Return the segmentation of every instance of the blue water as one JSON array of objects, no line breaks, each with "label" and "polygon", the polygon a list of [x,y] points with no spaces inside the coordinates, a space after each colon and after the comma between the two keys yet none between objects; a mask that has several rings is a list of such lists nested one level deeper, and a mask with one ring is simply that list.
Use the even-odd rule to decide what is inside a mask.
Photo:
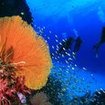
[{"label": "blue water", "polygon": [[[78,34],[82,37],[83,41],[83,44],[81,49],[79,52],[77,61],[79,65],[84,66],[84,65],[88,68],[92,70],[94,72],[104,72],[105,70],[105,65],[104,67],[105,59],[104,55],[105,51],[105,46],[102,46],[100,50],[99,58],[97,60],[92,50],[92,46],[99,40],[101,32],[102,26],[104,26],[105,24],[105,4],[104,0],[99,1],[95,0],[73,0],[67,1],[69,0],[61,0],[58,2],[57,0],[49,1],[51,0],[44,1],[46,0],[35,0],[34,2],[30,2],[30,0],[27,0],[28,3],[32,12],[32,13],[34,20],[34,24],[41,27],[45,26],[46,27],[45,34],[49,35],[50,34],[51,37],[49,38],[53,38],[50,40],[54,40],[53,34],[57,34],[59,36],[57,37],[62,37],[62,33],[67,33],[67,36],[69,36],[74,33],[72,31],[74,27],[78,32]],[[51,35],[49,32],[50,29],[52,31]],[[54,42],[53,44],[55,44]]]},{"label": "blue water", "polygon": [[[92,48],[95,43],[99,41],[101,33],[102,27],[105,26],[105,1],[103,0],[59,0],[61,1],[55,0],[27,0],[27,2],[29,6],[32,13],[33,18],[33,22],[35,30],[41,34],[46,40],[49,44],[50,52],[54,53],[53,62],[54,68],[53,66],[52,75],[56,75],[53,73],[56,73],[58,79],[65,78],[65,79],[61,81],[64,81],[64,85],[66,84],[65,81],[68,80],[71,75],[75,75],[71,80],[75,81],[73,80],[75,76],[76,80],[81,80],[81,82],[73,83],[73,86],[69,85],[65,86],[67,92],[70,92],[71,86],[77,87],[79,83],[82,91],[84,89],[87,91],[89,90],[94,91],[97,89],[104,88],[105,90],[105,82],[104,84],[105,78],[105,44],[102,45],[99,51],[99,56],[97,59],[94,52]],[[75,38],[76,36],[73,30],[74,29],[75,29],[77,33],[77,35],[81,36],[83,43],[81,48],[76,56],[76,59],[72,61],[73,66],[72,64],[69,69],[68,67],[71,63],[64,62],[62,61],[66,61],[67,57],[62,57],[57,55],[56,52],[56,47],[60,41],[67,38],[71,36]],[[78,88],[74,88],[75,94],[76,94],[80,93]],[[85,85],[89,83],[89,86]],[[85,92],[81,92],[82,95]],[[72,73],[70,71],[74,70]],[[87,69],[85,71],[84,67],[85,68]],[[61,74],[63,75],[59,75],[59,73]]]}]

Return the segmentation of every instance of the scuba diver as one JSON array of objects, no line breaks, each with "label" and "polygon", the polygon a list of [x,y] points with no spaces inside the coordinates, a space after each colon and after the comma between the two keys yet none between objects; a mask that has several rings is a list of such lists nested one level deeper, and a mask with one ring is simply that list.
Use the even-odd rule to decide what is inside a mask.
[{"label": "scuba diver", "polygon": [[98,53],[99,49],[101,46],[101,45],[105,43],[105,27],[103,27],[102,30],[101,38],[100,38],[99,42],[96,43],[93,47],[94,50],[95,48],[96,56],[97,57],[98,57]]},{"label": "scuba diver", "polygon": [[61,45],[59,51],[58,49],[58,54],[64,53],[69,50],[73,52],[74,55],[79,51],[82,43],[82,40],[79,35],[75,40],[73,37],[70,37],[66,40],[61,42]]},{"label": "scuba diver", "polygon": [[76,38],[75,37],[75,42],[72,54],[73,54],[74,59],[76,54],[79,50],[80,50],[82,42],[83,42],[81,38],[78,33],[78,32],[74,27],[73,31]]},{"label": "scuba diver", "polygon": [[73,42],[74,42],[74,38],[70,37],[64,41],[61,42],[60,47],[58,51],[58,55],[59,54],[68,50],[71,50]]},{"label": "scuba diver", "polygon": [[78,36],[75,41],[74,50],[73,48],[73,53],[76,54],[79,50],[81,46],[82,42],[82,38],[81,40],[80,36]]},{"label": "scuba diver", "polygon": [[31,24],[33,22],[31,13],[28,6],[26,2],[26,0],[0,0],[0,17],[11,16],[12,16],[16,15],[14,16],[18,15],[29,24]]},{"label": "scuba diver", "polygon": [[73,32],[75,36],[75,38],[71,37],[67,38],[66,40],[61,42],[59,46],[59,48],[57,52],[59,53],[57,54],[61,54],[64,53],[65,55],[65,51],[66,53],[69,49],[72,53],[74,57],[76,54],[80,49],[82,43],[82,39],[81,38],[78,34],[78,32],[74,27]]}]

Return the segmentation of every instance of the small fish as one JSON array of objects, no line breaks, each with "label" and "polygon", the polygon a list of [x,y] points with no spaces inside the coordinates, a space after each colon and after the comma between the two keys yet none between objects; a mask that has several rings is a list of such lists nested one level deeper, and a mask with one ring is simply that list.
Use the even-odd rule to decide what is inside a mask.
[{"label": "small fish", "polygon": [[62,53],[68,50],[72,50],[71,49],[74,39],[71,37],[70,37],[64,41],[62,41],[60,47],[58,51],[58,55],[60,53]]}]

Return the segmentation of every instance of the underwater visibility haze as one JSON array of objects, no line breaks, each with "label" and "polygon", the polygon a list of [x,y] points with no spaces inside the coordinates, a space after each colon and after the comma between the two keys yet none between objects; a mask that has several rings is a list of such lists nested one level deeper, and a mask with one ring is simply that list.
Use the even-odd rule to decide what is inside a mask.
[{"label": "underwater visibility haze", "polygon": [[[35,29],[38,33],[39,34],[45,38],[49,45],[50,50],[52,57],[53,62],[53,66],[52,75],[54,75],[54,72],[58,77],[58,79],[60,79],[64,81],[63,85],[67,85],[67,81],[71,81],[76,79],[76,81],[80,81],[79,78],[80,76],[80,79],[83,79],[80,84],[83,84],[80,86],[81,90],[87,89],[84,93],[87,91],[91,91],[93,92],[97,90],[104,89],[105,89],[105,54],[105,32],[102,31],[105,26],[105,1],[103,0],[59,0],[61,1],[56,0],[50,1],[52,0],[46,0],[48,1],[42,0],[35,0],[33,1],[27,0],[27,2],[30,8],[33,18],[33,24]],[[66,86],[63,87],[69,88],[69,92],[66,93],[70,94],[72,94],[70,93],[76,94],[76,90],[79,94],[78,85],[79,87],[79,82],[71,84],[76,88],[71,88],[70,83]],[[77,50],[75,55],[73,56],[71,52],[75,49],[76,41],[77,43]],[[101,42],[102,35],[104,41],[100,44],[99,48],[95,47],[97,44]],[[74,70],[74,77],[70,80],[72,73],[70,74],[71,71]],[[80,42],[79,42],[75,40],[79,37],[80,38]],[[73,40],[67,40],[69,41],[66,40],[70,38],[73,38]],[[70,104],[66,103],[62,105],[68,105]],[[56,75],[55,78],[57,78]],[[63,49],[64,46],[64,51]],[[66,52],[67,54],[64,53]],[[88,85],[90,86],[85,86]]]},{"label": "underwater visibility haze", "polygon": [[105,105],[105,0],[0,0],[0,105]]},{"label": "underwater visibility haze", "polygon": [[[28,4],[29,5],[32,12],[33,17],[35,24],[36,25],[42,28],[43,27],[45,26],[46,28],[43,33],[50,37],[52,43],[55,44],[53,40],[55,40],[54,36],[56,33],[60,40],[73,36],[75,38],[78,36],[80,36],[83,41],[81,48],[77,56],[77,63],[82,66],[84,66],[94,72],[100,71],[98,72],[104,72],[105,67],[104,64],[105,61],[104,56],[104,51],[105,47],[103,44],[101,48],[100,46],[99,56],[100,57],[96,58],[93,48],[94,44],[98,42],[100,39],[102,30],[102,26],[103,28],[105,24],[105,4],[104,0],[99,1],[95,0],[84,0],[86,1],[80,0],[60,0],[59,2],[56,0],[52,0],[54,1],[46,0],[48,1],[42,0],[35,1],[29,2],[31,1],[27,0]],[[47,31],[51,31],[51,33],[49,32]],[[76,32],[73,31],[75,30]]]}]

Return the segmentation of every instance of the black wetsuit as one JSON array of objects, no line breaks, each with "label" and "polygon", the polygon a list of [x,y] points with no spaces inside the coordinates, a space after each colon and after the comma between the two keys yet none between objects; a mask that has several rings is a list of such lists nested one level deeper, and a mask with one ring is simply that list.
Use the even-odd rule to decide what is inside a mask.
[{"label": "black wetsuit", "polygon": [[63,51],[68,50],[70,49],[71,51],[72,44],[74,40],[72,37],[70,37],[66,40],[61,42],[62,45],[60,45],[60,50],[59,48],[58,53],[62,53]]},{"label": "black wetsuit", "polygon": [[82,43],[82,40],[79,36],[76,40],[74,47],[73,52],[76,53],[78,52],[80,48]]},{"label": "black wetsuit", "polygon": [[101,44],[105,43],[105,27],[103,27],[102,32],[102,34],[100,42]]},{"label": "black wetsuit", "polygon": [[93,48],[96,49],[96,53],[98,53],[98,49],[99,49],[101,45],[105,43],[105,27],[103,27],[102,30],[102,34],[99,42],[94,45]]}]

